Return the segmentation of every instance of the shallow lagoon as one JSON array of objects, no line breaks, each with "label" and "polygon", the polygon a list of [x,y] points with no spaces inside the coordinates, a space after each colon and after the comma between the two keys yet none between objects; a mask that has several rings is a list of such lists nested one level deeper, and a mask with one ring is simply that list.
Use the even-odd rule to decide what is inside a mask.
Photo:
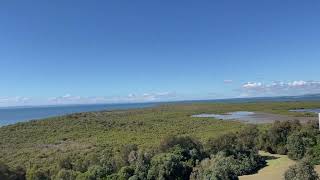
[{"label": "shallow lagoon", "polygon": [[254,112],[244,111],[238,111],[234,112],[230,112],[225,114],[201,114],[191,116],[193,117],[211,118],[209,117],[219,119],[225,120],[240,119],[245,119],[249,117],[250,116],[255,114]]},{"label": "shallow lagoon", "polygon": [[[241,122],[257,124],[264,123],[271,123],[275,121],[297,120],[301,122],[306,122],[310,120],[318,120],[314,117],[295,117],[283,115],[267,113],[259,112],[239,111],[235,111],[237,112],[231,112],[224,114],[202,114],[192,115],[192,117],[201,118],[213,118],[223,120],[230,120],[241,121]],[[304,109],[304,111],[300,110],[296,112],[310,112],[310,110]],[[320,109],[315,109],[311,112],[319,112],[316,110],[320,110]]]},{"label": "shallow lagoon", "polygon": [[301,109],[291,110],[289,111],[296,112],[303,112],[316,113],[320,113],[320,108],[316,109]]}]

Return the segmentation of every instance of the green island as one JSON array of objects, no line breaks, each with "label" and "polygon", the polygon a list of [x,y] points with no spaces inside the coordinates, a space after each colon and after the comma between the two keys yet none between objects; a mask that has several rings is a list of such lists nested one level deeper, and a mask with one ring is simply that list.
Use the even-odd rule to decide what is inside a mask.
[{"label": "green island", "polygon": [[[297,109],[320,108],[320,102],[266,102],[244,103],[220,103],[198,102],[194,103],[165,104],[150,108],[79,113],[64,116],[26,122],[0,127],[0,179],[18,180],[22,179],[41,180],[61,180],[128,179],[132,180],[147,179],[155,180],[160,179],[211,179],[222,180],[245,179],[268,167],[277,157],[269,154],[287,155],[290,159],[284,161],[292,163],[289,169],[284,169],[283,178],[288,179],[319,179],[313,167],[320,164],[320,136],[316,114],[310,113],[292,112],[289,110]],[[276,114],[289,117],[290,120],[253,124],[236,121],[221,120],[212,118],[202,118],[192,117],[192,115],[204,113],[216,113],[221,114],[236,111],[246,111]],[[298,121],[299,118],[309,118],[308,121]]]}]

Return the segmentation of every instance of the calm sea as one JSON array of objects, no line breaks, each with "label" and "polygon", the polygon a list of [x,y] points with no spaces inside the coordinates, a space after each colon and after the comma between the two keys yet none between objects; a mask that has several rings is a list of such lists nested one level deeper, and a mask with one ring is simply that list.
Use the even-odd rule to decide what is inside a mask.
[{"label": "calm sea", "polygon": [[64,115],[81,112],[97,111],[106,110],[119,110],[130,109],[141,108],[152,107],[161,103],[133,103],[131,104],[110,104],[88,105],[76,105],[60,106],[38,107],[16,107],[4,108],[0,108],[0,126],[12,124],[19,122],[27,121],[31,120],[40,119],[51,117]]}]

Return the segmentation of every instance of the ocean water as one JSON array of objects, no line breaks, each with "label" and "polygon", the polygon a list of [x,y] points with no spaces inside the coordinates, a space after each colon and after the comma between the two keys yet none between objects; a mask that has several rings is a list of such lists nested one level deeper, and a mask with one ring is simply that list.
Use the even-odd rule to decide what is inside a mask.
[{"label": "ocean water", "polygon": [[120,110],[131,109],[151,107],[161,104],[159,103],[132,103],[130,104],[110,104],[88,105],[78,105],[58,106],[36,107],[18,107],[0,108],[0,126],[1,126],[32,120],[40,119],[57,116],[65,115],[74,113],[85,112],[97,111],[108,110]]}]

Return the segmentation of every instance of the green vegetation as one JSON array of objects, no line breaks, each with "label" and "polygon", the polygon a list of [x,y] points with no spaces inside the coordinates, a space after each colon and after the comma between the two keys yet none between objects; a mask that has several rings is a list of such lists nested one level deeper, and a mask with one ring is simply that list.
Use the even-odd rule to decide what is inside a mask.
[{"label": "green vegetation", "polygon": [[258,127],[238,122],[217,120],[210,118],[192,118],[191,115],[203,113],[224,113],[234,111],[255,111],[289,115],[293,117],[298,116],[310,116],[304,113],[289,112],[290,109],[309,108],[320,108],[320,103],[316,102],[272,102],[268,103],[207,103],[167,105],[151,108],[122,111],[109,111],[86,113],[81,113],[38,121],[34,121],[7,126],[0,128],[0,160],[10,167],[2,165],[0,179],[15,179],[26,171],[26,179],[132,179],[190,179],[204,178],[217,179],[237,179],[237,176],[254,173],[265,164],[265,160],[257,153],[260,148],[273,152],[288,153],[291,158],[296,159],[310,157],[313,164],[319,162],[320,147],[318,135],[313,124],[302,125],[297,122],[278,122],[272,125],[259,125]]},{"label": "green vegetation", "polygon": [[285,176],[285,180],[318,180],[319,178],[317,174],[314,169],[313,164],[312,166],[309,162],[303,161],[302,161],[297,164],[290,167],[289,170],[286,171]]}]

